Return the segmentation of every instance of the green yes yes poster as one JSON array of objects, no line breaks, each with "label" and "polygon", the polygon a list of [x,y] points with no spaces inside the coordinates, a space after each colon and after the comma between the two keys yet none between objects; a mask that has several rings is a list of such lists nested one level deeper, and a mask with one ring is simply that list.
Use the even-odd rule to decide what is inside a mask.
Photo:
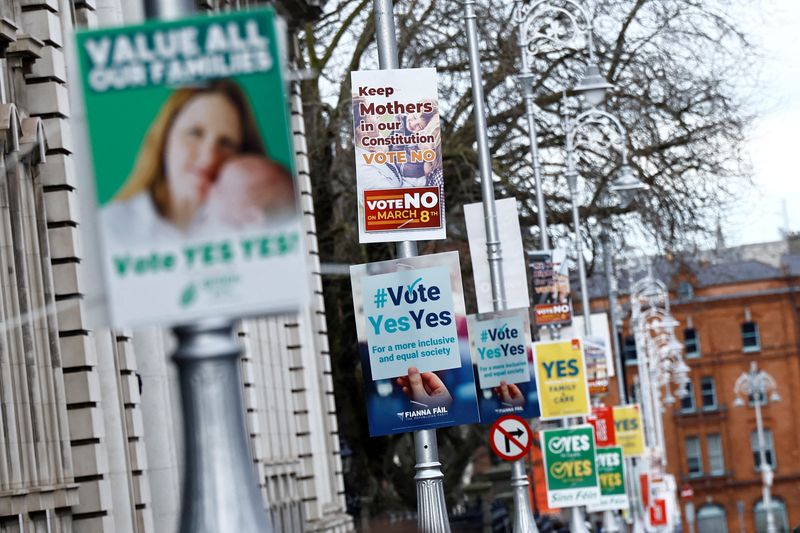
[{"label": "green yes yes poster", "polygon": [[590,512],[624,509],[628,509],[628,500],[625,487],[624,457],[622,447],[615,446],[597,448],[596,452],[597,462],[597,469],[601,492],[601,496],[596,504],[591,505],[586,509]]},{"label": "green yes yes poster", "polygon": [[589,424],[564,429],[544,430],[540,433],[546,479],[548,507],[559,508],[595,504],[600,496],[593,429]]},{"label": "green yes yes poster", "polygon": [[265,9],[82,32],[76,38],[98,210],[97,222],[112,325],[123,326],[185,322],[209,316],[239,316],[296,310],[307,301],[307,280],[288,100],[274,10]]}]

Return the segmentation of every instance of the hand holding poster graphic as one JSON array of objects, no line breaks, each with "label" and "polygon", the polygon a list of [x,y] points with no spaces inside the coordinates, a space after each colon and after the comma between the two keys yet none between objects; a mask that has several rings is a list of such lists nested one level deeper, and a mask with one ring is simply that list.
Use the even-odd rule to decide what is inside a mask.
[{"label": "hand holding poster graphic", "polygon": [[98,205],[101,247],[112,323],[117,326],[185,322],[208,316],[236,316],[296,309],[307,300],[306,262],[302,248],[302,228],[294,177],[294,154],[288,121],[289,115],[272,9],[81,32],[77,41]]},{"label": "hand holding poster graphic", "polygon": [[452,252],[351,266],[351,278],[357,330],[366,397],[370,435],[374,436],[478,422],[476,394],[468,343],[465,307],[457,252]]},{"label": "hand holding poster graphic", "polygon": [[444,187],[436,72],[433,68],[351,72],[352,98],[358,208],[359,243],[392,242],[407,240],[445,239]]},{"label": "hand holding poster graphic", "polygon": [[501,415],[514,414],[525,417],[538,416],[538,400],[533,373],[530,326],[528,308],[467,316],[468,320],[471,353],[479,389],[478,400],[482,423],[491,423]]},{"label": "hand holding poster graphic", "polygon": [[560,508],[594,504],[598,501],[600,494],[597,472],[593,431],[591,426],[583,425],[564,429],[544,430],[540,432],[540,441],[542,445],[546,476],[548,507]]},{"label": "hand holding poster graphic", "polygon": [[589,415],[590,409],[589,397],[581,339],[572,339],[563,341],[534,342],[534,356],[536,372],[536,380],[542,420],[557,419]]}]

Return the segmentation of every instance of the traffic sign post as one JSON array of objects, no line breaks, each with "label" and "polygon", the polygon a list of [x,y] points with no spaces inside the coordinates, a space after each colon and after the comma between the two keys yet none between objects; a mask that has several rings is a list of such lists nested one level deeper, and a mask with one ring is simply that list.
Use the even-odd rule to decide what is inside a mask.
[{"label": "traffic sign post", "polygon": [[517,415],[506,415],[496,420],[490,430],[490,444],[493,450],[498,457],[506,461],[515,461],[520,459],[528,453],[531,447],[533,439],[532,431],[526,421]]}]

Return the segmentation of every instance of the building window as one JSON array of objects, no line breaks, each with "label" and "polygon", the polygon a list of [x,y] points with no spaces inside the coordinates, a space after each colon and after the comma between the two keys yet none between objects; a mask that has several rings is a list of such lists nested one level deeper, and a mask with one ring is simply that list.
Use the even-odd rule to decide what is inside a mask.
[{"label": "building window", "polygon": [[[764,429],[764,434],[766,461],[774,469],[776,469],[776,462],[773,435],[770,429]],[[751,445],[755,469],[759,472],[761,463],[760,460],[758,434],[757,430],[751,433]]]},{"label": "building window", "polygon": [[704,377],[700,379],[701,387],[701,400],[702,410],[717,410],[717,403],[714,377]]},{"label": "building window", "polygon": [[706,436],[707,453],[709,464],[709,471],[710,475],[724,475],[724,460],[720,434],[711,434]]},{"label": "building window", "polygon": [[623,344],[622,349],[623,359],[626,364],[635,364],[637,359],[637,354],[635,338],[634,336],[626,336],[623,340]]},{"label": "building window", "polygon": [[703,467],[700,442],[699,437],[685,437],[685,445],[687,460],[687,470],[689,477],[698,477],[703,475]]},{"label": "building window", "polygon": [[[782,533],[790,531],[786,507],[782,501],[773,497],[771,501],[771,509],[777,531]],[[763,502],[763,500],[759,500],[755,505],[754,510],[756,525],[756,533],[767,533],[766,507]]]},{"label": "building window", "polygon": [[690,378],[686,385],[686,394],[680,401],[680,413],[690,413],[695,412],[696,407],[695,405],[694,390],[693,383]]},{"label": "building window", "polygon": [[687,358],[695,358],[700,357],[700,346],[698,332],[693,328],[687,328],[683,330],[684,340],[685,354]]},{"label": "building window", "polygon": [[723,507],[713,504],[708,504],[701,506],[697,513],[697,529],[698,533],[728,533],[726,512]]},{"label": "building window", "polygon": [[761,350],[760,341],[760,336],[758,326],[755,322],[749,321],[741,324],[741,332],[743,351],[746,352],[756,352]]},{"label": "building window", "polygon": [[679,300],[688,300],[692,299],[694,294],[693,287],[690,282],[684,281],[680,281],[678,287],[678,296]]}]

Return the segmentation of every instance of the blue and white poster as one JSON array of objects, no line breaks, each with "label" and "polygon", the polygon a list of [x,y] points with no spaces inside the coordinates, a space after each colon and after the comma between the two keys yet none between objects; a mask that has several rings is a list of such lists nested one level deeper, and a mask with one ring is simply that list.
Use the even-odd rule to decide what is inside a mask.
[{"label": "blue and white poster", "polygon": [[457,251],[445,253],[351,266],[351,277],[360,357],[363,375],[370,436],[376,436],[478,422],[479,417],[467,329],[467,320]]},{"label": "blue and white poster", "polygon": [[468,321],[471,353],[478,390],[478,399],[481,423],[491,423],[501,416],[512,414],[528,418],[539,416],[538,398],[533,371],[533,355],[531,347],[531,330],[528,308],[523,308],[468,316]]}]

